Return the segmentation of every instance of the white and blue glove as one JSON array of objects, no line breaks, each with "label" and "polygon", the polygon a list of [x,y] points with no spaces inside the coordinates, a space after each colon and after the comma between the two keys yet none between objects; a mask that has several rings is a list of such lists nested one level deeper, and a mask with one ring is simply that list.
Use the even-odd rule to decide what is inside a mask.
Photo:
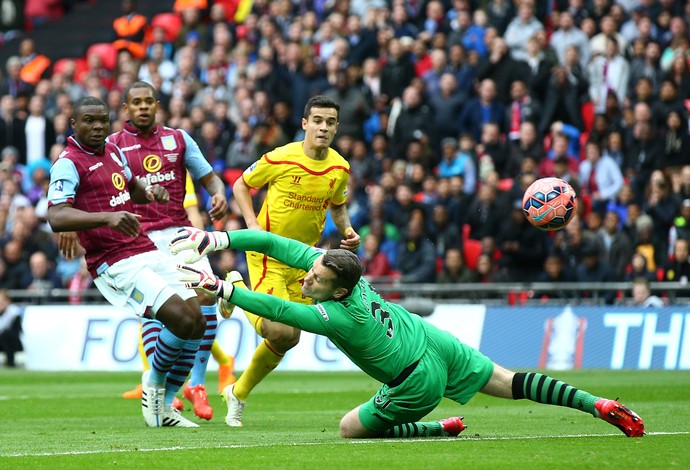
[{"label": "white and blue glove", "polygon": [[178,230],[176,236],[169,242],[168,246],[172,254],[176,254],[189,249],[189,253],[185,256],[185,262],[189,263],[193,263],[201,259],[211,252],[229,248],[230,244],[230,240],[227,232],[221,231],[208,232],[191,227],[186,227]]}]

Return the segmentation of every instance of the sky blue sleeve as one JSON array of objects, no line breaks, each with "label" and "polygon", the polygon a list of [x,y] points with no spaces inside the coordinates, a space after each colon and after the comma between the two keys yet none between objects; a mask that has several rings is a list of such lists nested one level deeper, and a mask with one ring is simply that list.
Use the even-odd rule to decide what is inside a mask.
[{"label": "sky blue sleeve", "polygon": [[59,158],[52,166],[50,172],[50,182],[48,192],[48,200],[50,204],[55,205],[74,200],[80,181],[79,175],[73,162],[66,158]]},{"label": "sky blue sleeve", "polygon": [[213,169],[202,153],[198,145],[185,130],[180,130],[186,145],[186,151],[184,159],[185,165],[193,180],[197,181],[213,171]]}]

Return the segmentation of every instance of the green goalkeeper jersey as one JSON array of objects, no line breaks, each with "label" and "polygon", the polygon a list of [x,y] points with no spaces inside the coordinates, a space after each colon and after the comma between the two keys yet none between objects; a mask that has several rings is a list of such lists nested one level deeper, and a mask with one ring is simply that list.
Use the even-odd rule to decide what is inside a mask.
[{"label": "green goalkeeper jersey", "polygon": [[[234,304],[272,320],[327,337],[362,370],[373,378],[383,383],[388,383],[400,375],[403,370],[419,359],[427,348],[427,334],[434,327],[401,307],[382,298],[365,279],[361,278],[352,293],[344,299],[328,301],[309,306],[290,302],[267,294],[257,293],[244,289],[235,289],[230,300]],[[232,248],[263,253],[292,267],[309,271],[315,261],[324,252],[300,242],[263,231],[251,230],[228,231]]]}]

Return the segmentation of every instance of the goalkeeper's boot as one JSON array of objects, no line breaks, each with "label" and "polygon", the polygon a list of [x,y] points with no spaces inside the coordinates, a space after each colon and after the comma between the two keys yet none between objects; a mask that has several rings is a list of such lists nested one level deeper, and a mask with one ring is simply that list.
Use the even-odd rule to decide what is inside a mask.
[{"label": "goalkeeper's boot", "polygon": [[148,427],[159,427],[163,425],[164,405],[165,388],[157,388],[150,385],[149,379],[150,371],[145,371],[142,376],[142,414]]},{"label": "goalkeeper's boot", "polygon": [[176,409],[170,406],[166,406],[164,412],[162,416],[161,427],[176,427],[195,428],[200,426],[186,418]]},{"label": "goalkeeper's boot", "polygon": [[142,385],[140,382],[134,389],[124,392],[121,396],[122,398],[127,399],[141,399],[142,397]]},{"label": "goalkeeper's boot", "polygon": [[[236,271],[229,271],[225,277],[225,281],[241,287],[246,289],[246,285],[244,283],[242,275]],[[225,300],[221,298],[219,301],[219,307],[220,313],[223,318],[230,318],[233,312],[235,305],[230,302]]]},{"label": "goalkeeper's boot", "polygon": [[241,401],[235,397],[233,391],[234,385],[230,385],[223,390],[223,397],[227,404],[228,410],[225,421],[228,426],[233,427],[239,427],[243,426],[242,419],[243,412],[247,401]]},{"label": "goalkeeper's boot", "polygon": [[439,422],[443,429],[444,435],[452,437],[458,436],[467,426],[463,424],[462,419],[465,417],[450,417],[445,419],[439,420]]},{"label": "goalkeeper's boot", "polygon": [[199,418],[210,420],[213,415],[213,410],[208,401],[208,396],[204,385],[200,384],[190,388],[189,383],[184,387],[183,394],[184,398],[193,404],[194,412]]},{"label": "goalkeeper's boot", "polygon": [[234,374],[234,368],[235,358],[230,356],[230,360],[228,364],[223,364],[219,365],[218,374],[218,391],[222,394],[223,390],[228,386],[233,384],[236,382],[236,378]]},{"label": "goalkeeper's boot", "polygon": [[602,398],[596,401],[594,406],[598,413],[598,417],[611,424],[617,427],[628,437],[640,437],[645,434],[645,430],[643,420],[634,412],[617,401]]}]

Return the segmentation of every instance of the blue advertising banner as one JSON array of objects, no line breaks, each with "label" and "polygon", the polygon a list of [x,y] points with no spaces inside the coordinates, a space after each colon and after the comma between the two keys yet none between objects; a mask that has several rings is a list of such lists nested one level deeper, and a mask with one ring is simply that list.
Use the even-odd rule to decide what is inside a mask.
[{"label": "blue advertising banner", "polygon": [[487,308],[484,320],[480,349],[497,363],[510,368],[531,368],[536,367],[554,369],[600,368],[605,369],[690,369],[690,308],[682,307],[654,308],[619,307],[527,307]]}]

